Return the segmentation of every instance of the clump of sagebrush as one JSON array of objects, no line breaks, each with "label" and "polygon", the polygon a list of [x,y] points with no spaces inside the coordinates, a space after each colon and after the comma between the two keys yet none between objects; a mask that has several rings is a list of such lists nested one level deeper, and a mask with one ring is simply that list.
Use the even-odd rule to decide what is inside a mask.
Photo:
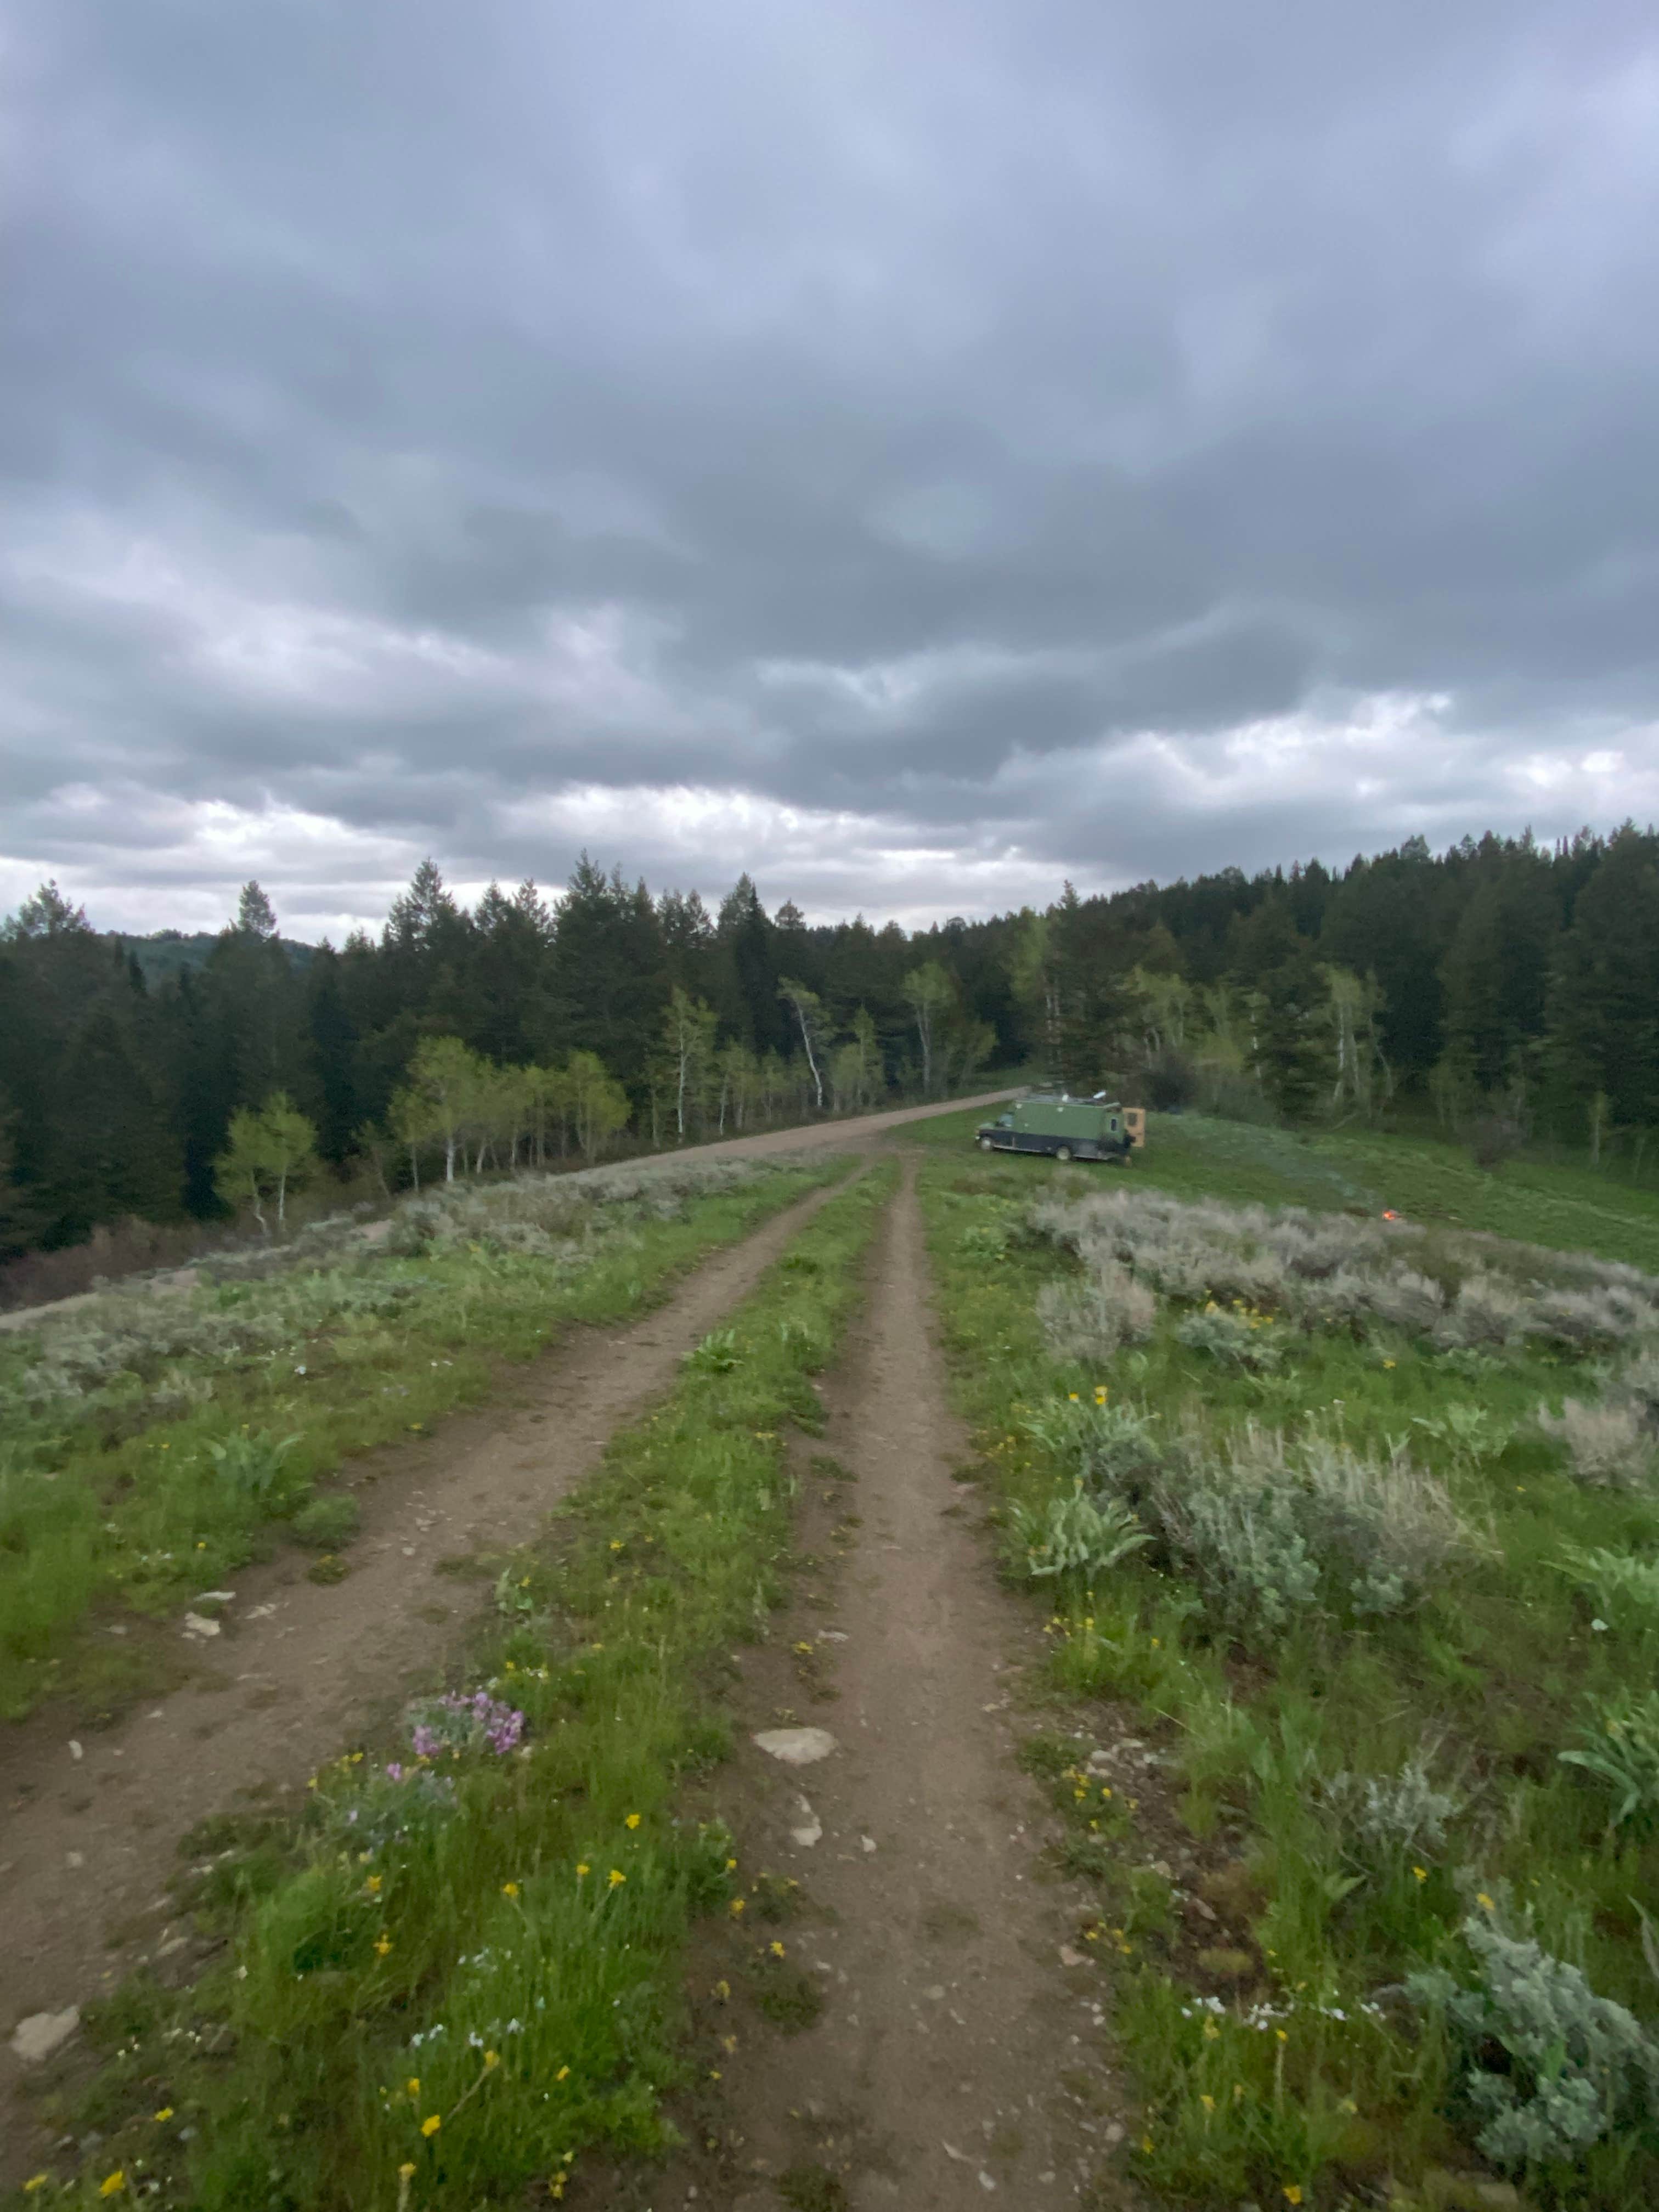
[{"label": "clump of sagebrush", "polygon": [[1284,1350],[1269,1316],[1259,1313],[1229,1310],[1210,1302],[1202,1310],[1187,1316],[1177,1327],[1176,1337],[1184,1346],[1204,1353],[1221,1363],[1252,1372],[1267,1372],[1279,1365]]},{"label": "clump of sagebrush", "polygon": [[1118,1264],[1153,1291],[1180,1301],[1231,1301],[1295,1317],[1304,1327],[1363,1333],[1371,1322],[1432,1340],[1443,1349],[1480,1348],[1500,1353],[1534,1340],[1579,1358],[1607,1350],[1659,1324],[1659,1279],[1630,1268],[1486,1237],[1419,1231],[1378,1221],[1205,1200],[1187,1204],[1160,1194],[1120,1191],[1074,1200],[1049,1199],[1032,1210],[1036,1231],[1076,1251],[1089,1267]]},{"label": "clump of sagebrush", "polygon": [[144,1398],[155,1389],[176,1395],[181,1367],[196,1369],[191,1388],[210,1395],[211,1378],[283,1356],[304,1357],[303,1346],[319,1330],[339,1322],[386,1315],[416,1292],[416,1285],[378,1278],[366,1263],[350,1268],[293,1273],[252,1291],[227,1290],[161,1295],[145,1290],[110,1294],[75,1314],[44,1322],[5,1348],[3,1389],[33,1414],[72,1407],[77,1414],[126,1398]]},{"label": "clump of sagebrush", "polygon": [[1398,1447],[1381,1459],[1316,1431],[1291,1443],[1281,1431],[1249,1425],[1218,1455],[1192,1439],[1153,1486],[1152,1513],[1170,1549],[1205,1589],[1211,1611],[1241,1637],[1279,1634],[1299,1615],[1316,1610],[1364,1616],[1401,1613],[1419,1602],[1438,1572],[1474,1547],[1443,1484]]},{"label": "clump of sagebrush", "polygon": [[625,1230],[629,1219],[677,1218],[692,1201],[746,1185],[775,1170],[765,1162],[678,1160],[622,1165],[556,1175],[525,1173],[491,1183],[439,1184],[399,1205],[387,1239],[387,1249],[404,1255],[457,1248],[516,1253],[572,1264],[584,1256],[586,1241],[597,1231]]},{"label": "clump of sagebrush", "polygon": [[1318,1796],[1336,1821],[1344,1855],[1365,1872],[1387,1875],[1406,1865],[1434,1860],[1444,1848],[1447,1826],[1462,1809],[1462,1800],[1451,1790],[1437,1787],[1425,1758],[1409,1759],[1393,1774],[1361,1774],[1344,1770],[1324,1779],[1318,1786]]},{"label": "clump of sagebrush", "polygon": [[1638,1407],[1629,1402],[1585,1403],[1568,1397],[1558,1416],[1546,1406],[1538,1410],[1539,1428],[1565,1447],[1571,1473],[1578,1482],[1599,1487],[1636,1488],[1647,1485],[1655,1474],[1655,1442],[1644,1427]]},{"label": "clump of sagebrush", "polygon": [[1462,1982],[1442,1966],[1410,1976],[1405,1988],[1418,2006],[1444,2021],[1468,2062],[1460,2087],[1476,2125],[1476,2147],[1496,2165],[1515,2169],[1567,2166],[1600,2142],[1653,2124],[1659,2113],[1659,2045],[1626,2008],[1595,1993],[1579,1967],[1546,1953],[1535,1940],[1510,1938],[1492,1923],[1492,1900],[1483,1899],[1483,1911],[1465,1919],[1461,1931],[1473,1959],[1473,1979]]},{"label": "clump of sagebrush", "polygon": [[1163,1461],[1163,1449],[1154,1431],[1154,1417],[1131,1405],[1111,1401],[1103,1388],[1087,1398],[1062,1401],[1025,1417],[1023,1425],[1028,1436],[1056,1462],[1061,1472],[1079,1481],[1092,1496],[1138,1504],[1146,1494],[1148,1481]]},{"label": "clump of sagebrush", "polygon": [[1114,1260],[1091,1266],[1082,1282],[1046,1284],[1038,1293],[1037,1311],[1050,1351],[1057,1360],[1091,1363],[1108,1361],[1123,1345],[1142,1342],[1152,1335],[1158,1305],[1154,1293]]}]

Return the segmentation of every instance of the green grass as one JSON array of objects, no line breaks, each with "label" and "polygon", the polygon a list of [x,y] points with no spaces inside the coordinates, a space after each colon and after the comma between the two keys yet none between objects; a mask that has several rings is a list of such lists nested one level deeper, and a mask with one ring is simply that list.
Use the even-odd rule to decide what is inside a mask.
[{"label": "green grass", "polygon": [[[836,1173],[845,1163],[820,1161],[738,1173],[714,1165],[712,1188],[698,1195],[695,1164],[672,1206],[636,1199],[592,1205],[556,1254],[516,1249],[499,1227],[405,1256],[379,1252],[295,1266],[265,1280],[226,1282],[174,1297],[127,1295],[40,1329],[0,1338],[0,1718],[18,1718],[53,1693],[74,1698],[96,1711],[131,1688],[143,1650],[88,1632],[115,1614],[175,1615],[199,1592],[218,1587],[289,1525],[299,1541],[336,1547],[349,1535],[350,1512],[315,1490],[357,1454],[432,1429],[453,1409],[479,1401],[499,1382],[503,1364],[531,1360],[573,1323],[613,1324],[650,1309],[687,1268]],[[498,1212],[513,1194],[490,1194]]]},{"label": "green grass", "polygon": [[[1530,1937],[1658,2033],[1659,1989],[1643,1957],[1643,1912],[1659,1917],[1658,1806],[1610,1831],[1615,1791],[1560,1761],[1621,1690],[1655,1683],[1659,1633],[1632,1620],[1601,1632],[1561,1565],[1568,1547],[1659,1553],[1659,1505],[1652,1493],[1586,1490],[1528,1419],[1540,1400],[1597,1387],[1568,1362],[1534,1352],[1490,1362],[1474,1382],[1419,1341],[1297,1334],[1278,1375],[1255,1380],[1182,1346],[1167,1304],[1151,1342],[1096,1371],[1050,1358],[1034,1311],[1042,1285],[1075,1273],[1076,1261],[1022,1228],[1032,1197],[1118,1186],[1105,1171],[945,1152],[952,1133],[934,1123],[916,1134],[931,1152],[920,1179],[955,1383],[1005,1516],[1066,1486],[1066,1462],[1027,1422],[1097,1388],[1146,1407],[1164,1435],[1193,1422],[1217,1439],[1251,1420],[1303,1431],[1334,1423],[1362,1451],[1407,1434],[1487,1543],[1433,1586],[1419,1608],[1370,1623],[1310,1613],[1240,1644],[1216,1628],[1201,1590],[1165,1557],[1137,1554],[1094,1587],[1044,1583],[1055,1730],[1037,1758],[1065,1824],[1064,1863],[1096,1881],[1098,1915],[1085,1933],[1117,1967],[1119,2031],[1145,2103],[1135,2163],[1144,2180],[1177,2203],[1342,2205],[1390,2183],[1404,2203],[1483,2169],[1462,2087],[1468,2061],[1421,2010],[1366,2008],[1372,1993],[1437,1962],[1471,1980],[1465,1916]],[[1177,1194],[1338,1208],[1386,1201],[1407,1214],[1632,1260],[1646,1254],[1651,1206],[1619,1215],[1601,1178],[1561,1168],[1482,1179],[1440,1146],[1402,1140],[1301,1140],[1190,1119],[1159,1124],[1131,1173]],[[1395,1772],[1423,1747],[1464,1802],[1441,1849],[1361,1872],[1318,1792],[1331,1776]],[[1626,2125],[1572,2161],[1539,2160],[1523,2175],[1532,2200],[1616,2212],[1659,2200],[1659,2126]],[[1128,1723],[1169,1764],[1108,1798],[1081,1762],[1076,1734],[1106,1742]],[[1185,1850],[1196,1863],[1184,1885],[1213,1899],[1210,1919],[1173,1914],[1146,1864]],[[1501,1450],[1462,1449],[1444,1416],[1455,1407],[1479,1407]]]},{"label": "green grass", "polygon": [[[810,1377],[829,1361],[859,1294],[859,1265],[895,1176],[884,1167],[832,1198],[659,1410],[612,1440],[600,1470],[562,1511],[546,1545],[504,1565],[496,1586],[500,1623],[466,1679],[526,1716],[521,1747],[437,1756],[412,1775],[409,1745],[348,1751],[318,1778],[298,1837],[229,1831],[232,1856],[204,1874],[201,1903],[229,1937],[223,1966],[178,1996],[135,1983],[94,2017],[109,2063],[74,2125],[106,2137],[88,2169],[46,2201],[93,2205],[114,2172],[160,2205],[233,2212],[257,2204],[323,2212],[478,2206],[556,2198],[590,2146],[651,2151],[667,2137],[659,2099],[684,2071],[678,2048],[686,1931],[697,1913],[742,1915],[752,1899],[723,1832],[686,1824],[676,1808],[681,1778],[720,1759],[728,1734],[718,1693],[730,1644],[764,1636],[786,1573],[792,1501],[782,1431],[823,1424]],[[192,1840],[207,1855],[227,1845],[218,1832]]]}]

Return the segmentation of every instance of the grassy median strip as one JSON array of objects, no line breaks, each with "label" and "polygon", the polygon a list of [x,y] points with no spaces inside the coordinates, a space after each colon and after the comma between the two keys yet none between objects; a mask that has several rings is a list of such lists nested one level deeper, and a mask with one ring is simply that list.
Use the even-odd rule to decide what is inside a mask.
[{"label": "grassy median strip", "polygon": [[443,1188],[399,1206],[380,1245],[363,1248],[350,1222],[325,1236],[180,1295],[129,1291],[0,1340],[0,1717],[18,1717],[54,1692],[93,1704],[119,1692],[137,1655],[75,1633],[89,1614],[116,1609],[164,1616],[221,1585],[276,1534],[287,1534],[336,1565],[356,1524],[355,1501],[317,1488],[356,1454],[429,1429],[449,1411],[483,1397],[506,1362],[529,1360],[572,1323],[615,1323],[647,1310],[688,1267],[838,1173],[845,1161],[823,1156],[801,1164],[666,1162],[639,1170]]},{"label": "grassy median strip", "polygon": [[230,1936],[223,1964],[182,1994],[135,1982],[94,2023],[112,2055],[76,2130],[95,2125],[106,2139],[80,2176],[40,2184],[46,2200],[91,2204],[128,2191],[196,2212],[465,2206],[559,2196],[585,2149],[599,2143],[647,2151],[665,2141],[660,2094],[677,2081],[684,1940],[694,1914],[744,1910],[743,1881],[725,1833],[684,1822],[675,1810],[681,1778],[721,1757],[727,1731],[719,1701],[720,1660],[733,1642],[762,1637],[781,1593],[792,1506],[782,1431],[822,1423],[810,1377],[830,1360],[859,1294],[859,1265],[895,1176],[884,1166],[831,1197],[730,1323],[697,1347],[668,1401],[611,1443],[599,1472],[556,1516],[547,1544],[501,1564],[495,1588],[499,1626],[453,1692],[410,1710],[398,1743],[349,1750],[318,1778],[297,1838],[222,1832],[198,1837],[204,1909],[216,1897]]},{"label": "grassy median strip", "polygon": [[1659,2196],[1659,1487],[1656,1285],[1616,1266],[1339,1213],[1268,1216],[1226,1197],[1233,1147],[1183,1131],[1176,1167],[1194,1204],[1128,1177],[1020,1161],[931,1158],[920,1179],[957,1385],[999,1497],[1007,1576],[1045,1606],[1050,1711],[1026,1753],[1064,1821],[1063,1863],[1096,1884],[1097,1910],[1079,1936],[1118,1976],[1117,2027],[1144,2102],[1127,2149],[1142,2178],[1182,2203],[1494,2207],[1526,2202],[1620,2212]]}]

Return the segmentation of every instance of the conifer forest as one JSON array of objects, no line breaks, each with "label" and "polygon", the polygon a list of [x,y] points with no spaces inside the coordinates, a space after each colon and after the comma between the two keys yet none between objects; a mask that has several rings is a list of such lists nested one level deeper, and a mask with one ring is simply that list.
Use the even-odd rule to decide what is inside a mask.
[{"label": "conifer forest", "polygon": [[1528,1137],[1548,1139],[1640,1176],[1659,1108],[1659,836],[1631,827],[1554,846],[1487,836],[1433,855],[1420,839],[1335,872],[1316,861],[1249,878],[1237,870],[1087,898],[917,932],[857,921],[810,927],[790,901],[769,914],[745,875],[712,913],[699,895],[652,890],[583,859],[561,895],[490,886],[469,911],[424,861],[375,938],[357,931],[339,947],[289,943],[257,883],[217,938],[109,936],[51,884],[7,920],[0,944],[0,1254],[76,1244],[101,1223],[259,1217],[308,1180],[366,1174],[390,1191],[462,1168],[584,1159],[957,1092],[988,1068],[1259,1121],[1430,1119],[1497,1156]]}]

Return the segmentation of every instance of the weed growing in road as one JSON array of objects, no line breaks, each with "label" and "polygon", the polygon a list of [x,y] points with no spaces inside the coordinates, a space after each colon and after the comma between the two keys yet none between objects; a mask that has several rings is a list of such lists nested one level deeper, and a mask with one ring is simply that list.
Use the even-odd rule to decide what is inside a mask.
[{"label": "weed growing in road", "polygon": [[[317,1776],[306,1816],[276,1877],[227,1901],[225,1964],[179,1998],[121,1999],[117,2057],[100,2088],[106,2142],[63,2201],[90,2206],[117,2165],[161,2208],[222,2212],[273,2203],[320,2212],[392,2212],[560,2198],[590,2146],[649,2150],[665,2140],[659,2098],[678,2078],[684,1943],[692,1916],[738,1905],[767,1917],[766,1886],[744,1888],[726,1834],[677,1816],[677,1783],[718,1755],[726,1728],[714,1700],[731,1644],[766,1630],[787,1555],[790,1479],[781,1437],[790,1422],[816,1433],[823,1419],[810,1378],[829,1357],[857,1297],[857,1267],[893,1177],[878,1170],[829,1200],[793,1248],[811,1267],[779,1266],[732,1319],[730,1364],[688,1369],[657,1410],[613,1439],[599,1471],[561,1510],[548,1544],[499,1571],[493,1623],[465,1689],[412,1708],[390,1756],[350,1751]],[[804,2020],[808,1993],[788,1978],[781,1936],[763,1944],[767,1993]]]},{"label": "weed growing in road", "polygon": [[[0,1339],[0,1717],[19,1717],[53,1691],[101,1691],[114,1662],[112,1646],[76,1633],[94,1607],[176,1614],[195,1590],[222,1583],[292,1517],[298,1540],[335,1551],[349,1538],[348,1502],[315,1495],[315,1486],[353,1455],[430,1429],[447,1412],[485,1393],[501,1360],[529,1359],[571,1321],[615,1322],[643,1310],[676,1273],[711,1249],[732,1242],[839,1169],[825,1158],[804,1166],[682,1162],[572,1176],[530,1178],[410,1201],[394,1218],[390,1245],[355,1252],[333,1241],[302,1243],[257,1273],[221,1266],[226,1279],[187,1294],[112,1293],[83,1310]],[[556,1244],[538,1242],[555,1215],[564,1229]]]},{"label": "weed growing in road", "polygon": [[[1541,1170],[1507,1191],[1429,1146],[1231,1132],[1188,1118],[1155,1128],[1127,1188],[1024,1161],[951,1161],[935,1124],[921,1183],[958,1389],[1015,1543],[1078,1495],[1131,1510],[1152,1538],[1107,1571],[1043,1577],[1052,1686],[1069,1729],[1052,1784],[1068,1865],[1100,1886],[1093,1940],[1120,1972],[1117,2027],[1145,2102],[1130,2147],[1146,2179],[1185,2202],[1334,2206],[1392,2189],[1413,2204],[1449,2170],[1520,2176],[1541,2203],[1614,2212],[1659,2199],[1659,2106],[1647,2087],[1659,2002],[1643,1935],[1659,1909],[1659,1495],[1646,1472],[1659,1427],[1659,1206],[1612,1212],[1592,1178]],[[1128,1270],[1159,1302],[1145,1341],[1091,1358],[1052,1331],[1056,1297],[1105,1265]],[[1258,1373],[1206,1340],[1218,1319],[1229,1341],[1267,1337],[1282,1348],[1276,1373]],[[1127,1877],[1168,1873],[1169,1911],[1141,1914]],[[988,1268],[963,1243],[976,1219],[997,1221],[1006,1256]],[[1041,1236],[1018,1233],[1022,1200]]]}]

